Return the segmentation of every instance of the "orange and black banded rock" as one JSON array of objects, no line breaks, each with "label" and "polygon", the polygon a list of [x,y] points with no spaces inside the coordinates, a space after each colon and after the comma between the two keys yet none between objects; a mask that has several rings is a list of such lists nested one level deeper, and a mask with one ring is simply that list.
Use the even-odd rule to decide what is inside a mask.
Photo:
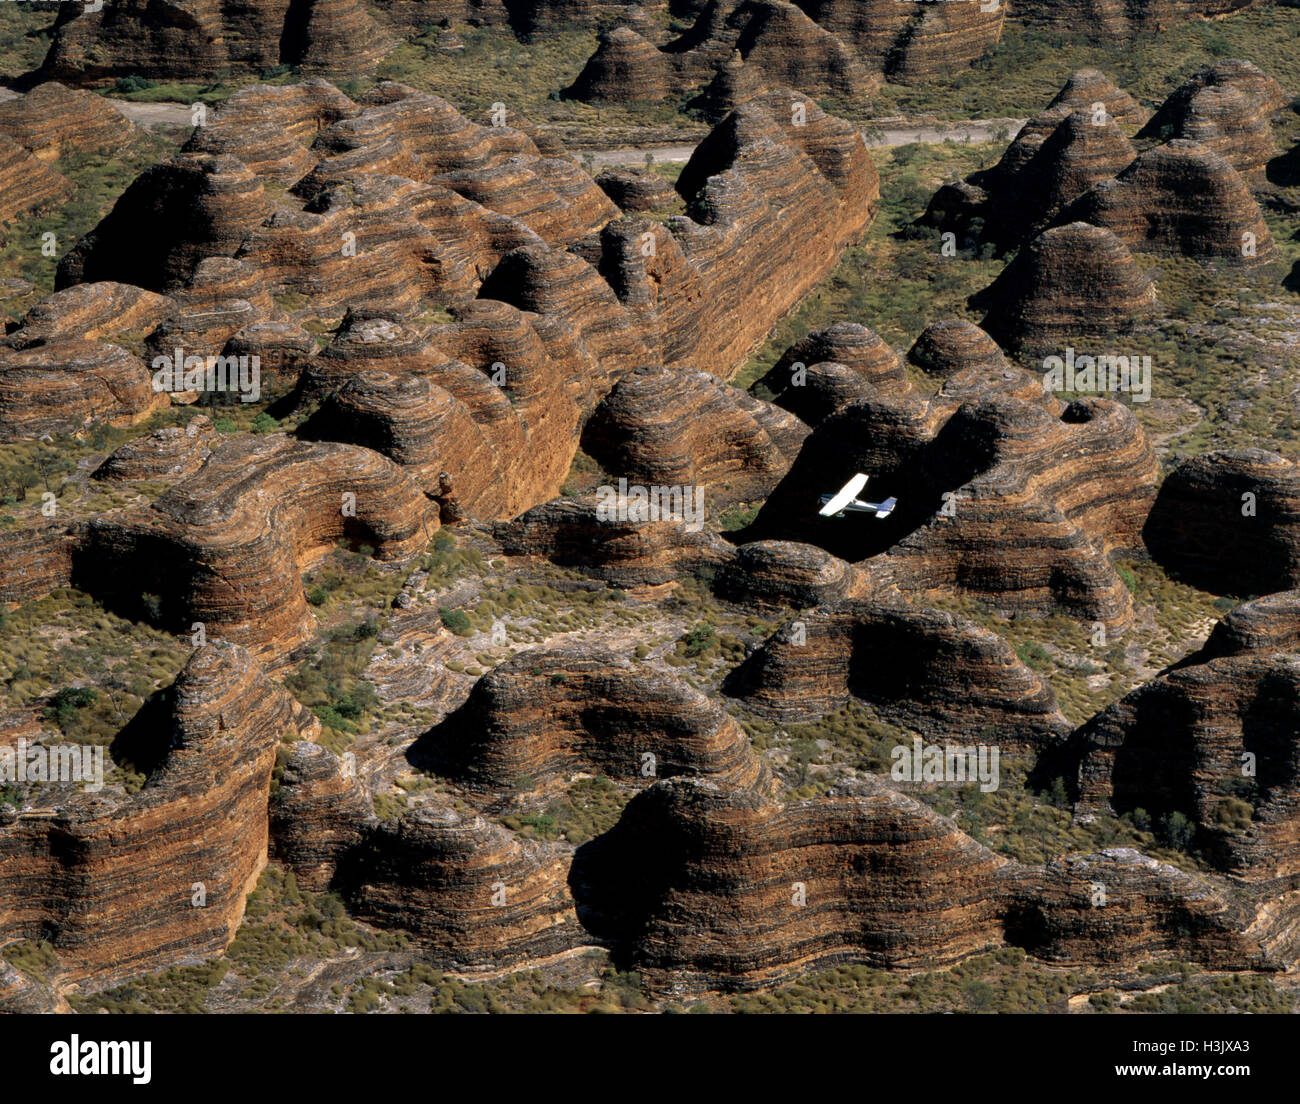
[{"label": "orange and black banded rock", "polygon": [[739,604],[781,608],[810,608],[857,595],[863,588],[863,582],[853,566],[813,545],[789,541],[757,541],[739,546],[733,559],[722,565],[715,578],[715,589],[719,596]]},{"label": "orange and black banded rock", "polygon": [[153,389],[151,370],[137,353],[116,342],[115,337],[129,344],[132,331],[148,329],[154,320],[175,307],[168,299],[125,284],[103,283],[79,286],[43,299],[28,312],[15,331],[0,339],[0,439],[34,439],[49,433],[74,432],[99,421],[119,426],[135,425],[169,402],[167,396]]},{"label": "orange and black banded rock", "polygon": [[511,521],[495,523],[493,533],[507,554],[541,557],[617,586],[659,585],[725,562],[734,554],[731,546],[704,526],[701,516],[685,517],[688,505],[680,493],[662,496],[656,509],[647,497],[620,495],[612,485],[606,494],[576,498],[562,498],[536,506]]},{"label": "orange and black banded rock", "polygon": [[566,93],[571,98],[593,103],[659,103],[667,98],[674,82],[672,66],[668,57],[628,26],[621,25],[601,35],[598,47]]},{"label": "orange and black banded rock", "polygon": [[952,78],[986,54],[1000,40],[1005,11],[1004,5],[940,1],[939,3],[908,5],[914,12],[895,40],[885,60],[885,73],[891,81],[903,84],[915,84]]},{"label": "orange and black banded rock", "polygon": [[211,453],[215,440],[215,430],[210,418],[199,414],[183,428],[173,427],[164,428],[119,447],[93,473],[94,478],[112,482],[131,482],[141,480],[165,479],[178,481],[196,473]]},{"label": "orange and black banded rock", "polygon": [[865,700],[883,716],[928,735],[948,734],[1021,748],[1039,746],[1069,732],[1049,683],[1019,660],[1007,641],[965,619],[945,612],[862,598],[833,602],[807,612],[779,629],[728,678],[728,693],[743,699],[748,709],[785,721],[810,720],[840,708],[852,698]]},{"label": "orange and black banded rock", "polygon": [[62,980],[108,983],[219,953],[231,942],[243,913],[245,900],[267,859],[267,802],[277,747],[285,732],[305,732],[309,721],[287,692],[271,681],[242,647],[211,640],[196,651],[166,695],[165,712],[142,737],[156,762],[140,792],[128,795],[110,786],[100,793],[82,793],[80,785],[27,784],[23,806],[0,815],[0,941],[22,938],[49,943],[59,957]]},{"label": "orange and black banded rock", "polygon": [[1091,35],[1103,41],[1125,42],[1138,32],[1156,33],[1183,22],[1212,19],[1255,6],[1260,0],[1150,0],[1141,4],[1119,5],[1106,0],[1087,0],[1082,4],[1057,0],[1033,0],[1016,6],[1015,17],[1028,23],[1050,27],[1075,34],[1085,26]]},{"label": "orange and black banded rock", "polygon": [[728,787],[770,789],[770,775],[764,761],[754,753],[738,723],[703,694],[674,677],[637,664],[607,649],[574,644],[529,649],[504,662],[478,680],[464,705],[418,741],[411,753],[414,760],[476,791],[502,796],[520,788],[519,778],[531,781],[525,791],[540,799],[562,786],[576,773],[602,773],[625,784],[644,784],[649,780],[686,775],[708,778]]},{"label": "orange and black banded rock", "polygon": [[1153,557],[1174,574],[1200,588],[1217,593],[1245,595],[1267,594],[1300,586],[1300,469],[1293,460],[1262,449],[1218,451],[1182,462],[1166,479],[1144,529],[1145,542]]},{"label": "orange and black banded rock", "polygon": [[[1121,629],[1132,619],[1132,599],[1110,562],[1115,551],[1141,549],[1141,532],[1156,491],[1158,468],[1153,449],[1131,411],[1115,401],[1083,398],[1063,408],[1038,377],[1014,368],[972,368],[952,374],[929,401],[914,393],[862,398],[822,421],[807,440],[790,472],[769,496],[747,536],[807,541],[860,564],[875,587],[976,594],[1000,610],[1048,612],[1058,608]],[[829,520],[818,516],[819,495],[835,491],[858,471],[871,477],[864,496],[877,503],[894,496],[899,503],[887,519],[859,513]]]},{"label": "orange and black banded rock", "polygon": [[1139,126],[1147,121],[1150,113],[1131,95],[1114,84],[1112,80],[1099,70],[1089,68],[1078,70],[1072,73],[1061,90],[1051,102],[1049,108],[1063,108],[1071,111],[1080,110],[1093,113],[1099,103],[1105,114],[1124,126]]},{"label": "orange and black banded rock", "polygon": [[[1133,162],[1135,151],[1113,118],[1105,115],[1100,122],[1091,109],[1056,106],[1028,121],[994,168],[973,174],[966,182],[946,185],[937,192],[919,223],[944,231],[954,232],[968,247],[990,242],[1002,250],[1014,248],[1051,224],[1066,206],[1099,183],[1112,177]],[[979,242],[968,241],[978,229]]]},{"label": "orange and black banded rock", "polygon": [[603,469],[640,485],[722,487],[733,497],[762,496],[785,474],[807,435],[807,427],[786,411],[755,398],[707,373],[647,365],[623,376],[597,408],[583,431],[583,449],[601,463]]},{"label": "orange and black banded rock", "polygon": [[688,105],[698,110],[708,122],[716,125],[740,105],[756,97],[766,89],[767,81],[757,71],[756,67],[747,65],[739,51],[734,51],[731,56],[718,70],[707,86]]},{"label": "orange and black banded rock", "polygon": [[361,843],[368,828],[376,822],[370,793],[357,772],[355,755],[338,756],[323,746],[303,739],[293,744],[283,768],[278,788],[272,793],[269,808],[269,827],[272,856],[292,868],[300,886],[314,892],[330,889],[341,856]]},{"label": "orange and black banded rock", "polygon": [[[810,425],[816,425],[822,418],[857,398],[862,398],[878,390],[883,393],[905,393],[910,387],[901,361],[896,352],[872,330],[857,323],[837,322],[800,340],[785,351],[760,382],[775,395],[775,403],[790,410]],[[852,377],[869,387],[855,383]]]},{"label": "orange and black banded rock", "polygon": [[0,104],[0,132],[27,149],[42,161],[52,161],[72,152],[104,153],[115,150],[131,140],[135,129],[132,123],[103,98],[82,90],[71,89],[52,81],[38,85],[24,96]]},{"label": "orange and black banded rock", "polygon": [[55,208],[74,194],[75,186],[68,180],[53,170],[6,134],[0,133],[0,240],[4,237],[7,226],[26,216],[45,213]]},{"label": "orange and black banded rock", "polygon": [[471,809],[428,801],[397,818],[369,825],[360,844],[341,855],[334,881],[355,916],[367,922],[413,933],[426,953],[442,968],[466,971],[484,971],[524,967],[591,941],[579,923],[567,884],[571,853],[560,844],[528,841]]},{"label": "orange and black banded rock", "polygon": [[979,327],[964,319],[945,319],[931,324],[924,329],[908,352],[907,359],[928,374],[945,379],[973,369],[979,371],[1001,371],[1009,366],[1003,353],[994,340]]},{"label": "orange and black banded rock", "polygon": [[168,0],[165,16],[160,14],[151,0],[121,0],[96,11],[87,10],[55,22],[52,43],[41,67],[41,76],[80,85],[118,76],[135,75],[158,80],[227,78],[231,72],[255,73],[281,64],[295,66],[308,73],[354,78],[372,71],[397,42],[380,28],[368,5],[358,0],[308,0],[292,4],[277,0],[237,5],[219,5],[207,0]]},{"label": "orange and black banded rock", "polygon": [[1007,941],[1044,960],[1066,964],[1108,964],[1120,961],[1192,961],[1211,969],[1281,969],[1285,960],[1269,945],[1277,936],[1269,929],[1276,925],[1265,907],[1257,918],[1229,885],[1187,872],[1127,848],[1113,848],[1097,854],[1068,856],[1039,868],[1023,868],[1008,879],[1016,886],[1003,915]]},{"label": "orange and black banded rock", "polygon": [[1156,313],[1158,303],[1154,281],[1137,266],[1124,242],[1109,230],[1077,221],[1045,231],[1025,245],[990,286],[976,299],[988,311],[980,325],[1004,348],[1027,357],[1058,354],[1068,346],[1078,347],[1126,334]]},{"label": "orange and black banded rock", "polygon": [[1102,181],[1063,212],[1062,221],[1081,221],[1112,231],[1130,250],[1235,262],[1247,265],[1267,262],[1275,252],[1272,238],[1261,211],[1244,180],[1223,157],[1198,143],[1177,139],[1144,152],[1113,179]]},{"label": "orange and black banded rock", "polygon": [[631,213],[643,212],[672,206],[677,198],[676,193],[666,179],[652,172],[622,167],[609,167],[602,170],[595,179],[598,186],[624,211]]},{"label": "orange and black banded rock", "polygon": [[1263,930],[1246,931],[1250,913],[1235,900],[1232,888],[1124,850],[1065,858],[1047,867],[1027,867],[996,856],[927,806],[868,777],[832,797],[784,804],[697,778],[663,780],[631,800],[615,828],[576,857],[572,882],[583,922],[653,984],[676,992],[771,986],[795,974],[850,961],[885,967],[934,967],[998,946],[1020,946],[1051,961],[1104,965],[1123,960],[1192,961],[1215,969],[1282,968]]},{"label": "orange and black banded rock", "polygon": [[1221,156],[1248,179],[1257,180],[1276,151],[1269,117],[1285,105],[1287,97],[1277,82],[1249,62],[1231,59],[1218,62],[1197,72],[1175,90],[1153,115],[1140,133],[1142,137],[1187,139],[1207,147]]},{"label": "orange and black banded rock", "polygon": [[[1078,761],[1079,808],[1121,814],[1143,809],[1153,820],[1179,812],[1197,826],[1197,847],[1220,868],[1243,878],[1264,881],[1300,874],[1300,655],[1284,646],[1284,650],[1255,650],[1244,654],[1193,658],[1135,690],[1085,723],[1072,737]],[[1295,596],[1290,597],[1292,624],[1297,616]]]},{"label": "orange and black banded rock", "polygon": [[203,622],[207,636],[236,640],[267,661],[280,664],[292,649],[310,636],[315,625],[302,590],[301,572],[330,547],[343,538],[368,544],[380,560],[401,560],[417,553],[437,528],[436,508],[392,462],[372,451],[342,444],[308,443],[275,436],[232,438],[215,449],[197,472],[175,485],[148,506],[103,515],[89,521],[76,561],[76,583],[84,590],[128,603],[139,603],[141,586],[134,565],[150,563],[149,590],[157,595],[161,622],[189,633],[193,622]]},{"label": "orange and black banded rock", "polygon": [[1287,590],[1245,602],[1233,609],[1215,625],[1201,653],[1206,658],[1254,653],[1300,652],[1300,592]]},{"label": "orange and black banded rock", "polygon": [[742,0],[728,22],[740,31],[733,44],[747,66],[757,71],[770,84],[791,86],[848,96],[856,95],[880,83],[879,76],[863,65],[853,49],[841,39],[820,27],[798,6],[785,0]]},{"label": "orange and black banded rock", "polygon": [[654,982],[689,990],[701,988],[743,989],[769,985],[791,975],[847,961],[901,967],[953,962],[1003,942],[997,899],[1001,868],[1007,864],[921,803],[868,779],[854,796],[784,803],[694,777],[664,780],[633,798],[615,828],[576,857],[572,882],[583,922]]}]

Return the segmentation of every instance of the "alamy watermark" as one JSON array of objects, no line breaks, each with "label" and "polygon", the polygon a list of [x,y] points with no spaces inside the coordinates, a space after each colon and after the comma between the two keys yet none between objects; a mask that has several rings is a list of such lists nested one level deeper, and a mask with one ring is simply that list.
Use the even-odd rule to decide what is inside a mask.
[{"label": "alamy watermark", "polygon": [[104,747],[97,745],[63,744],[48,746],[30,743],[21,736],[15,746],[0,747],[0,783],[33,783],[38,782],[81,783],[87,793],[97,793],[104,788]]},{"label": "alamy watermark", "polygon": [[176,348],[172,357],[158,356],[152,362],[153,371],[152,384],[155,392],[238,392],[242,402],[256,402],[260,398],[261,365],[259,356],[210,356],[186,355],[182,348]]},{"label": "alamy watermark", "polygon": [[596,493],[599,499],[596,510],[598,520],[608,523],[617,521],[637,523],[664,519],[679,518],[685,522],[685,529],[692,532],[701,531],[705,517],[705,490],[703,486],[677,485],[670,486],[629,484],[626,478],[620,478],[617,486],[603,485],[597,488]]},{"label": "alamy watermark", "polygon": [[980,745],[957,746],[926,745],[920,736],[915,736],[911,746],[901,744],[894,747],[891,753],[892,760],[891,777],[898,782],[942,782],[953,783],[978,782],[981,791],[986,793],[998,790],[1000,778],[1000,750],[998,746]]},{"label": "alamy watermark", "polygon": [[1099,394],[1128,393],[1134,402],[1148,402],[1151,395],[1152,373],[1152,360],[1151,356],[1101,355],[1080,355],[1071,347],[1067,347],[1064,357],[1052,355],[1045,358],[1042,363],[1044,369],[1043,386],[1045,391],[1054,393]]}]

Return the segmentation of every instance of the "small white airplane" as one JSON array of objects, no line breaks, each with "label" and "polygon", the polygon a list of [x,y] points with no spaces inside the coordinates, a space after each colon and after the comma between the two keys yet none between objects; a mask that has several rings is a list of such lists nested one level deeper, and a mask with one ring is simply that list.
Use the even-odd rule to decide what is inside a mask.
[{"label": "small white airplane", "polygon": [[820,500],[822,506],[818,513],[824,517],[842,517],[846,511],[857,512],[871,512],[878,518],[888,517],[897,505],[897,498],[890,497],[880,504],[861,500],[856,497],[863,489],[868,481],[868,475],[859,473],[851,478],[838,493],[831,495],[821,495]]}]

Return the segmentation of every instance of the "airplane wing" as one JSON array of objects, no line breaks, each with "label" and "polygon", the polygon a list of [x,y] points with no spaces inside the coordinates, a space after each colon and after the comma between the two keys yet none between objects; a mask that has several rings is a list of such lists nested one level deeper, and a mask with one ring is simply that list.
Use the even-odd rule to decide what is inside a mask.
[{"label": "airplane wing", "polygon": [[865,474],[859,473],[851,478],[838,493],[830,497],[822,496],[821,500],[823,505],[819,512],[820,516],[831,517],[841,512],[856,500],[856,496],[866,485],[869,477]]}]

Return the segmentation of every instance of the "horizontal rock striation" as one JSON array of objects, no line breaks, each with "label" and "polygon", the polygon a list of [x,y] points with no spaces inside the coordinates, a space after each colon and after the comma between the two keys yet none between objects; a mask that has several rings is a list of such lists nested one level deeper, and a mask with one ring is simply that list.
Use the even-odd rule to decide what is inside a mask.
[{"label": "horizontal rock striation", "polygon": [[[1115,551],[1140,549],[1142,528],[1155,496],[1158,469],[1152,448],[1133,413],[1116,402],[1089,397],[1063,408],[1033,375],[1010,368],[968,368],[948,378],[934,397],[877,395],[854,402],[822,421],[806,442],[797,461],[764,505],[747,536],[805,540],[859,564],[875,587],[974,594],[1003,610],[1046,613],[1060,609],[1122,630],[1132,616],[1131,597],[1109,561]],[[899,505],[887,519],[851,514],[833,520],[818,517],[819,496],[843,485],[856,471],[870,475],[866,496],[873,502],[896,496]]]},{"label": "horizontal rock striation", "polygon": [[89,521],[75,559],[74,582],[85,590],[131,608],[139,604],[141,585],[135,568],[144,561],[150,565],[149,591],[157,596],[161,622],[189,634],[193,622],[202,622],[207,636],[235,640],[269,662],[278,664],[313,631],[314,622],[303,593],[301,573],[340,539],[370,545],[380,560],[401,560],[417,553],[437,528],[437,511],[393,463],[369,450],[338,444],[308,444],[277,436],[232,438],[213,451],[200,469],[147,506],[105,514]]},{"label": "horizontal rock striation", "polygon": [[583,449],[600,463],[603,469],[638,484],[688,488],[724,486],[732,497],[762,497],[785,474],[808,433],[807,427],[789,413],[728,385],[708,373],[644,366],[624,376],[595,410],[583,431]]},{"label": "horizontal rock striation", "polygon": [[728,692],[741,698],[750,709],[786,722],[812,719],[840,708],[853,697],[868,702],[883,716],[928,735],[946,735],[1021,748],[1037,746],[1068,731],[1049,684],[1018,660],[1010,645],[996,635],[952,614],[866,599],[850,599],[821,606],[780,629],[729,677]]},{"label": "horizontal rock striation", "polygon": [[1292,589],[1300,584],[1300,472],[1295,462],[1278,454],[1256,449],[1213,452],[1181,463],[1165,480],[1144,529],[1145,542],[1153,557],[1174,574],[1201,588],[1218,593],[1252,595]]},{"label": "horizontal rock striation", "polygon": [[235,72],[254,73],[280,65],[296,66],[307,73],[351,78],[371,72],[397,42],[382,30],[368,6],[359,0],[260,0],[256,3],[221,5],[208,0],[168,0],[161,12],[151,0],[122,0],[97,11],[80,11],[56,22],[50,48],[39,71],[43,77],[80,85],[131,74],[153,79],[215,80]]},{"label": "horizontal rock striation", "polygon": [[1005,348],[1029,358],[1059,353],[1068,347],[1082,348],[1101,340],[1115,340],[1155,314],[1158,303],[1154,281],[1137,266],[1123,241],[1109,230],[1077,221],[1045,231],[1026,245],[976,300],[988,310],[980,326]]},{"label": "horizontal rock striation", "polygon": [[[1152,819],[1182,813],[1197,827],[1197,845],[1219,868],[1243,878],[1264,882],[1300,874],[1300,691],[1300,661],[1291,638],[1238,654],[1197,656],[1134,691],[1087,722],[1072,737],[1079,760],[1078,788],[1080,808],[1127,813],[1143,808]],[[1269,611],[1273,621],[1285,604],[1293,633],[1298,613],[1294,594]]]},{"label": "horizontal rock striation", "polygon": [[1243,179],[1226,160],[1203,145],[1183,140],[1175,140],[1144,152],[1112,180],[1103,181],[1071,205],[1062,215],[1062,221],[1081,221],[1112,231],[1130,250],[1233,262],[1248,265],[1268,262],[1274,253],[1274,244],[1260,208]]},{"label": "horizontal rock striation", "polygon": [[767,607],[806,608],[818,606],[857,594],[863,588],[861,579],[853,566],[812,545],[789,541],[758,541],[739,546],[733,559],[723,565],[716,575],[715,588],[720,596],[737,603]]},{"label": "horizontal rock striation", "polygon": [[1140,133],[1142,137],[1175,138],[1193,141],[1217,153],[1252,182],[1260,182],[1266,164],[1276,152],[1269,117],[1285,105],[1287,98],[1277,82],[1247,61],[1224,60],[1197,72],[1175,90],[1153,115]]},{"label": "horizontal rock striation", "polygon": [[734,720],[709,699],[674,677],[638,667],[607,649],[571,646],[530,649],[499,665],[476,683],[466,703],[412,747],[411,758],[475,790],[498,795],[516,790],[536,800],[563,785],[576,773],[602,773],[620,782],[645,784],[647,780],[685,775],[714,779],[721,785],[746,788],[770,786],[769,773]]},{"label": "horizontal rock striation", "polygon": [[659,103],[666,99],[673,84],[672,66],[667,56],[628,26],[619,26],[601,35],[597,49],[567,91],[568,96],[585,102],[642,103]]},{"label": "horizontal rock striation", "polygon": [[134,125],[102,97],[51,81],[38,85],[22,97],[0,104],[0,132],[31,152],[41,161],[52,161],[72,152],[106,153],[117,149],[131,140],[135,132]]},{"label": "horizontal rock striation", "polygon": [[62,979],[104,984],[217,954],[229,944],[243,914],[245,898],[267,859],[267,798],[280,735],[303,726],[293,699],[269,680],[243,648],[214,641],[196,651],[167,695],[169,719],[147,737],[160,761],[137,794],[67,792],[34,794],[35,803],[0,814],[0,938],[48,942],[59,956]]},{"label": "horizontal rock striation", "polygon": [[23,217],[48,212],[73,195],[75,188],[71,182],[50,168],[7,134],[0,133],[0,240],[4,239],[6,227]]},{"label": "horizontal rock striation", "polygon": [[[1280,968],[1256,935],[1241,935],[1243,913],[1224,888],[1127,850],[1073,857],[1039,869],[1001,860],[920,802],[866,779],[844,796],[784,804],[694,778],[665,780],[632,799],[615,829],[578,855],[572,879],[580,917],[653,985],[672,992],[769,987],[795,973],[854,961],[882,967],[934,967],[1007,943],[1059,962],[1114,964],[1117,952],[1126,959],[1192,961],[1214,968]],[[1106,886],[1105,904],[1098,905],[1097,884]]]},{"label": "horizontal rock striation", "polygon": [[536,506],[509,522],[497,522],[492,531],[508,555],[536,556],[619,586],[659,585],[726,562],[732,554],[731,546],[703,526],[703,518],[686,518],[686,503],[670,496],[654,510],[647,499],[632,499],[611,487],[606,494],[576,498],[562,498]]}]

